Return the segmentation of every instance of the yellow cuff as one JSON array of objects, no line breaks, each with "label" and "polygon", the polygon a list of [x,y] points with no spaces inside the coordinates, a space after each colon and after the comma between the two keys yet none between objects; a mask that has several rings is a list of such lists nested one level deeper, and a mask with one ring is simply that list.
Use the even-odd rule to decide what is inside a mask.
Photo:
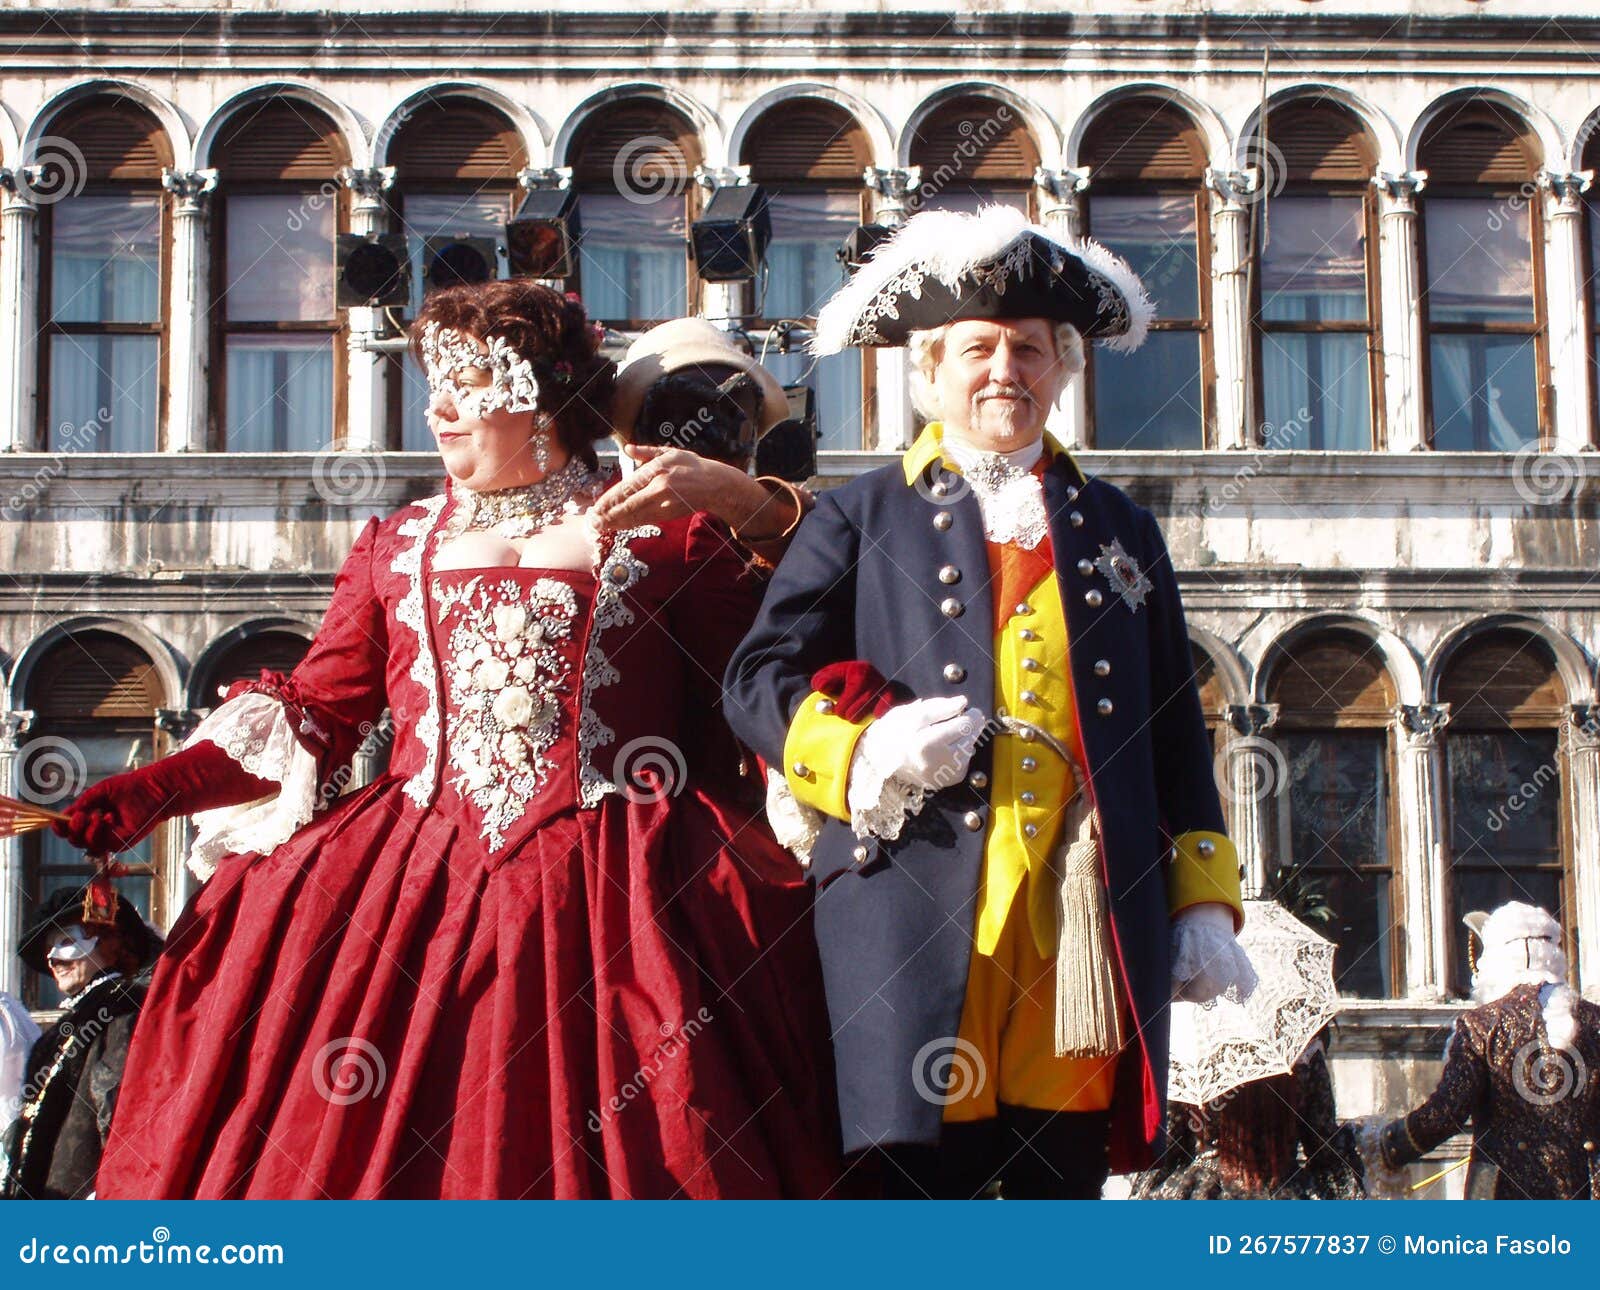
[{"label": "yellow cuff", "polygon": [[862,732],[874,718],[867,716],[853,723],[833,714],[832,703],[825,694],[813,691],[802,701],[791,722],[784,747],[784,775],[796,799],[830,816],[848,821],[850,812],[847,800],[848,774],[856,743]]},{"label": "yellow cuff", "polygon": [[[1244,925],[1237,854],[1233,842],[1223,833],[1191,830],[1175,838],[1173,862],[1168,876],[1169,914],[1173,915],[1190,906],[1212,902],[1226,904],[1234,911],[1236,933]],[[1210,855],[1201,855],[1201,842],[1211,843]]]}]

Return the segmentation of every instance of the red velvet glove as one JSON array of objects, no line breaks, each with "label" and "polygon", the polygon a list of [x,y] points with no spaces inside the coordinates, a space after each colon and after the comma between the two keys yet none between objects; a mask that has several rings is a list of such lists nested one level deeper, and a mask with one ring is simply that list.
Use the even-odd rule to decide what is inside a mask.
[{"label": "red velvet glove", "polygon": [[903,684],[886,679],[874,666],[863,660],[851,660],[827,665],[816,672],[811,679],[812,689],[828,696],[835,704],[835,714],[853,723],[866,715],[880,717],[891,707],[916,697]]},{"label": "red velvet glove", "polygon": [[51,825],[55,833],[89,854],[109,854],[136,846],[166,819],[249,801],[277,792],[278,784],[248,774],[216,744],[204,741],[141,768],[113,776],[85,790],[66,810],[67,820]]}]

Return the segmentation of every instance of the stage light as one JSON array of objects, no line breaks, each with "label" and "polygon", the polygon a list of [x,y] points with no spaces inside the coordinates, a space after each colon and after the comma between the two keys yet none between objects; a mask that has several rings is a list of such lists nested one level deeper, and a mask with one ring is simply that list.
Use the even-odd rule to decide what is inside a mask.
[{"label": "stage light", "polygon": [[771,234],[771,221],[766,193],[759,184],[726,185],[715,190],[702,215],[690,226],[690,252],[700,279],[709,282],[749,282],[758,275]]},{"label": "stage light", "polygon": [[408,303],[410,270],[405,234],[383,234],[370,237],[358,234],[339,234],[336,242],[337,308],[398,306]]},{"label": "stage light", "polygon": [[581,227],[577,194],[571,188],[537,187],[529,190],[519,209],[505,227],[510,266],[513,275],[545,279],[565,279],[576,273]]}]

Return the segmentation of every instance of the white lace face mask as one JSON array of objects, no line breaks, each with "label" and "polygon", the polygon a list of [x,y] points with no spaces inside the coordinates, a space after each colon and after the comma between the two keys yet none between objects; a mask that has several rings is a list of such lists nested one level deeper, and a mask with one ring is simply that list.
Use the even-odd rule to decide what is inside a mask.
[{"label": "white lace face mask", "polygon": [[[486,345],[468,334],[430,322],[424,328],[421,346],[430,394],[448,394],[460,414],[477,419],[500,408],[513,413],[532,412],[538,408],[539,386],[530,362],[502,337],[491,336]],[[472,368],[488,371],[491,383],[481,386],[464,384],[463,374]]]}]

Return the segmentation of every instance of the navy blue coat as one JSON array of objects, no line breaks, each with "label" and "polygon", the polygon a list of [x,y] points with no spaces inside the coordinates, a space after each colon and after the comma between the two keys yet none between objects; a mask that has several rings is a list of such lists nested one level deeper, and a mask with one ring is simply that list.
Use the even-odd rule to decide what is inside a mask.
[{"label": "navy blue coat", "polygon": [[[1093,798],[1098,806],[1113,926],[1137,1034],[1119,1064],[1112,1120],[1113,1168],[1138,1168],[1152,1159],[1163,1137],[1170,987],[1167,873],[1174,836],[1224,828],[1178,589],[1162,536],[1152,515],[1111,484],[1083,476],[1067,453],[1057,453],[1045,471],[1044,488],[1055,560],[1070,637],[1071,674]],[[901,463],[890,464],[821,495],[773,576],[755,625],[733,657],[725,677],[725,714],[736,733],[769,763],[780,767],[789,724],[817,669],[831,662],[862,658],[921,697],[963,693],[972,707],[990,715],[995,693],[989,561],[978,503],[937,460],[909,487]],[[928,1097],[930,1061],[949,1054],[963,1008],[989,808],[986,793],[966,782],[936,793],[894,842],[869,841],[863,862],[848,823],[830,818],[815,845],[810,871],[817,888],[815,919],[832,1022],[845,1150],[880,1143],[936,1143],[943,1117],[939,1097]],[[1153,584],[1142,608],[1133,610],[1098,571],[1085,576],[1076,566],[1117,538]],[[986,740],[974,755],[968,774],[987,784],[993,746]],[[954,585],[938,579],[944,565],[961,571]],[[953,487],[949,501],[935,494],[940,478]],[[962,607],[954,617],[941,605],[952,596]],[[1084,597],[1092,587],[1102,594],[1098,609]],[[945,679],[952,662],[964,679]]]}]

